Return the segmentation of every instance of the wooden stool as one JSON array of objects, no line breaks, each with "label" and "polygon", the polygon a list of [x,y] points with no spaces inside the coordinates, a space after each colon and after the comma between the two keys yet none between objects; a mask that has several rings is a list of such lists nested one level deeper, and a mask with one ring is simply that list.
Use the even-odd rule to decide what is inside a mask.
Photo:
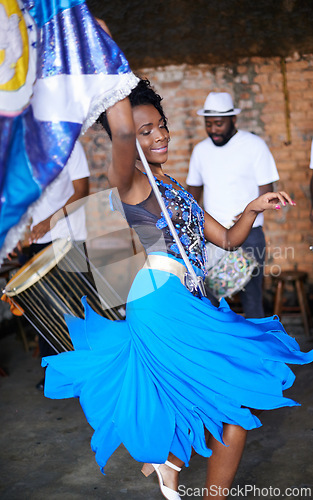
[{"label": "wooden stool", "polygon": [[[281,272],[279,276],[272,277],[277,283],[274,307],[274,315],[281,317],[282,312],[293,311],[297,315],[301,315],[304,327],[305,334],[310,338],[310,327],[312,324],[311,316],[304,288],[304,281],[306,280],[308,273],[303,271],[291,270]],[[298,301],[298,306],[283,306],[283,292],[286,283],[291,283],[295,287]]]}]

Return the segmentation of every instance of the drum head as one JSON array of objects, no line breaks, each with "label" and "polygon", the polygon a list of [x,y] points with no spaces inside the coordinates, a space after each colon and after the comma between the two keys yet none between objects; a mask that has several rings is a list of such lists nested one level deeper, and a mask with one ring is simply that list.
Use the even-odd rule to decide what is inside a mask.
[{"label": "drum head", "polygon": [[54,240],[52,244],[45,248],[31,259],[21,268],[19,270],[7,284],[4,291],[7,296],[11,297],[15,296],[24,291],[36,283],[61,261],[73,246],[72,241],[65,239]]}]

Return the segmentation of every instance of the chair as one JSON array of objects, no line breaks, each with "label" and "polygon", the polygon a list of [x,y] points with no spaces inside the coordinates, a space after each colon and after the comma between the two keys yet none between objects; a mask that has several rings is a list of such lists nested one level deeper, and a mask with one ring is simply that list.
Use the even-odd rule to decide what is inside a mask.
[{"label": "chair", "polygon": [[[301,315],[305,333],[307,337],[311,337],[310,328],[312,325],[312,320],[303,283],[307,280],[308,273],[303,271],[293,270],[287,270],[281,272],[279,276],[274,276],[272,277],[276,285],[276,289],[274,307],[274,314],[280,317],[285,312],[292,312],[296,316]],[[284,305],[283,295],[285,287],[287,283],[292,285],[296,292],[298,305],[294,306],[290,306]]]}]

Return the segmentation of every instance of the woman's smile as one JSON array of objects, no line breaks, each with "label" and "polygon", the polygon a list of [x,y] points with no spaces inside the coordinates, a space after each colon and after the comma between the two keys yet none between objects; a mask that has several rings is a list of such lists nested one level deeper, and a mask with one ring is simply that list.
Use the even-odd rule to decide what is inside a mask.
[{"label": "woman's smile", "polygon": [[168,151],[168,146],[166,145],[167,146],[163,146],[156,148],[151,148],[151,151],[157,153],[167,153]]},{"label": "woman's smile", "polygon": [[168,144],[170,137],[164,120],[157,109],[151,104],[139,105],[133,108],[133,113],[137,137],[147,160],[150,165],[166,163],[168,154]]}]

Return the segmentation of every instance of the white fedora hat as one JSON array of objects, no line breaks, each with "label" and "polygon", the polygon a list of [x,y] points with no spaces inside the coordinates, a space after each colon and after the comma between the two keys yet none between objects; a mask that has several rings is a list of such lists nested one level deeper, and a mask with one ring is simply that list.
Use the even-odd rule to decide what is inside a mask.
[{"label": "white fedora hat", "polygon": [[197,114],[201,116],[227,116],[238,115],[242,110],[238,108],[234,108],[233,102],[232,98],[230,94],[225,92],[211,92],[207,97],[204,104],[204,108],[197,111]]}]

